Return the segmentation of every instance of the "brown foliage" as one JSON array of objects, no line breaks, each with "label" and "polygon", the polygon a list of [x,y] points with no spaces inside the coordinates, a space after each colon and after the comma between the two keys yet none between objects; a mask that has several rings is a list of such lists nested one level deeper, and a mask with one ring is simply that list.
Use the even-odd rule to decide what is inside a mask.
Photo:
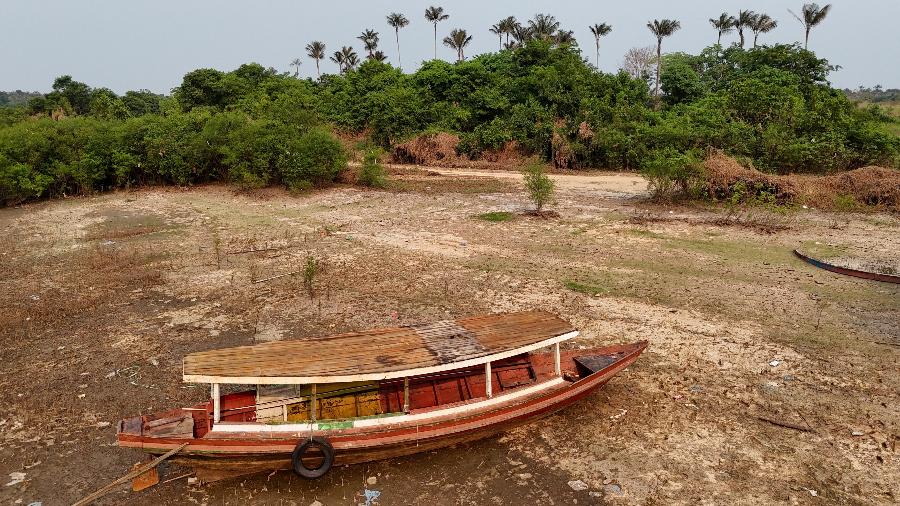
[{"label": "brown foliage", "polygon": [[422,135],[395,147],[393,153],[393,161],[399,163],[408,163],[437,166],[457,163],[462,159],[457,152],[457,147],[459,143],[459,136],[447,133],[441,132],[439,133]]},{"label": "brown foliage", "polygon": [[754,168],[742,166],[734,159],[719,152],[713,152],[704,163],[705,171],[705,188],[708,194],[715,198],[731,198],[739,182],[743,183],[749,196],[754,196],[765,191],[775,196],[775,201],[781,204],[798,203],[824,208],[840,207],[839,203],[848,199],[854,203],[900,210],[900,170],[871,166],[828,176],[794,175],[774,175],[762,173]]}]

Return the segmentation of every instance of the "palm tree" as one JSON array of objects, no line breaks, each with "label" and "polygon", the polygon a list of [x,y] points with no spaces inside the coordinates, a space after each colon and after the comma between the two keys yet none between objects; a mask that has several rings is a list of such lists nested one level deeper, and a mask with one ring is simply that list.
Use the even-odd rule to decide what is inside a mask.
[{"label": "palm tree", "polygon": [[740,37],[740,47],[743,48],[745,44],[744,28],[750,28],[757,16],[753,11],[748,11],[740,10],[737,17],[734,25],[737,29]]},{"label": "palm tree", "polygon": [[388,24],[395,29],[396,40],[398,53],[398,66],[402,71],[402,66],[400,54],[399,29],[405,27],[409,24],[409,20],[401,13],[392,13],[387,16]]},{"label": "palm tree", "polygon": [[[358,56],[356,52],[352,51],[351,47],[351,54],[346,55],[345,59],[346,65],[346,69],[347,71],[351,70],[355,70],[358,65],[360,61]],[[373,53],[373,59],[375,56]]]},{"label": "palm tree", "polygon": [[502,51],[503,45],[503,40],[504,30],[500,23],[498,23],[493,25],[489,30],[492,34],[498,35],[499,38],[500,48]]},{"label": "palm tree", "polygon": [[319,41],[314,41],[306,46],[307,55],[312,58],[316,61],[317,73],[318,77],[321,77],[319,62],[325,57],[325,52],[326,48],[325,44]]},{"label": "palm tree", "polygon": [[444,38],[443,41],[444,45],[456,50],[459,63],[465,60],[464,48],[471,42],[472,37],[467,34],[466,30],[458,29],[454,29],[449,36]]},{"label": "palm tree", "polygon": [[811,3],[807,4],[804,4],[802,10],[802,18],[789,10],[793,16],[805,26],[805,41],[804,48],[808,50],[808,45],[809,35],[812,28],[820,24],[827,16],[831,9],[832,5],[828,4],[822,7],[815,3]]},{"label": "palm tree", "polygon": [[600,38],[607,35],[611,32],[612,28],[611,26],[605,23],[601,23],[599,24],[595,24],[589,27],[591,32],[595,36],[596,48],[596,65],[599,70],[599,60]]},{"label": "palm tree", "polygon": [[367,59],[381,62],[385,62],[387,59],[387,55],[383,52],[379,50],[377,51],[376,51],[371,55],[367,57]]},{"label": "palm tree", "polygon": [[507,48],[512,49],[523,46],[529,41],[534,40],[534,34],[532,29],[530,26],[526,26],[516,23],[512,31],[513,39],[513,43],[507,43]]},{"label": "palm tree", "polygon": [[361,33],[362,34],[356,38],[364,43],[364,49],[368,52],[368,56],[371,57],[376,50],[380,39],[379,33],[371,29],[367,29]]},{"label": "palm tree", "polygon": [[290,66],[295,67],[294,77],[297,77],[299,74],[299,70],[302,63],[301,59],[299,58],[295,58],[290,64]]},{"label": "palm tree", "polygon": [[528,21],[528,26],[531,32],[534,37],[546,40],[551,40],[554,36],[561,25],[554,16],[547,14],[536,14],[534,19]]},{"label": "palm tree", "polygon": [[510,35],[515,32],[516,28],[519,24],[514,16],[510,16],[497,23],[505,37],[505,45],[508,49]]},{"label": "palm tree", "polygon": [[670,36],[680,28],[680,22],[676,20],[665,19],[661,20],[656,20],[647,23],[647,26],[657,39],[657,61],[655,91],[655,95],[659,96],[661,61],[661,46],[664,38]]},{"label": "palm tree", "polygon": [[339,65],[340,72],[343,73],[354,68],[359,62],[357,53],[350,47],[344,46],[340,51],[336,51],[330,59]]},{"label": "palm tree", "polygon": [[717,44],[721,46],[721,39],[722,35],[732,32],[736,26],[737,21],[735,17],[731,16],[727,13],[723,12],[718,19],[714,18],[710,18],[709,21],[713,27],[718,30],[718,39]]},{"label": "palm tree", "polygon": [[425,19],[434,24],[434,58],[437,59],[437,24],[442,21],[449,19],[449,15],[445,14],[443,7],[439,7],[431,6],[425,10]]},{"label": "palm tree", "polygon": [[754,34],[753,47],[756,48],[757,46],[758,35],[761,33],[767,33],[777,27],[777,21],[766,14],[759,14],[754,20],[750,28]]}]

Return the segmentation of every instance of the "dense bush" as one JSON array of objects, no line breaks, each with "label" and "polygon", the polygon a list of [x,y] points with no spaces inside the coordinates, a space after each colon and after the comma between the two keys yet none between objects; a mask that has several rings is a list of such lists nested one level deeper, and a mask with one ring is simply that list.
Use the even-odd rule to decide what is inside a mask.
[{"label": "dense bush", "polygon": [[[333,181],[346,164],[347,154],[335,137],[318,125],[308,83],[262,70],[251,64],[223,77],[224,84],[206,83],[216,89],[234,90],[217,103],[194,103],[217,94],[198,88],[193,78],[175,92],[175,100],[155,100],[153,94],[130,92],[120,99],[107,90],[93,90],[67,79],[57,80],[54,92],[28,107],[33,109],[50,101],[72,112],[71,102],[88,107],[86,114],[53,121],[51,111],[28,120],[22,118],[0,129],[0,203],[6,205],[36,198],[86,193],[133,185],[162,183],[184,185],[214,181],[229,181],[246,188],[281,183],[297,190]],[[180,102],[190,84],[196,87],[188,93],[193,103]]]}]

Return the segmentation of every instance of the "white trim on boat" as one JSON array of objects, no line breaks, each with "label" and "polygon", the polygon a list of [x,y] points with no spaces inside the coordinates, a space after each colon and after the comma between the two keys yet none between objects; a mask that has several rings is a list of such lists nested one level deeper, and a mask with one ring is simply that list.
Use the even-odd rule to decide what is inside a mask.
[{"label": "white trim on boat", "polygon": [[[565,380],[559,377],[527,387],[499,394],[491,398],[476,402],[471,402],[443,409],[408,415],[390,416],[352,420],[352,426],[342,426],[341,429],[365,427],[374,427],[429,419],[472,412],[520,398],[529,396],[538,392],[563,384]],[[221,433],[304,433],[326,429],[320,429],[320,425],[324,427],[340,424],[341,420],[332,422],[280,424],[268,424],[257,422],[222,422],[213,426],[212,432]]]},{"label": "white trim on boat", "polygon": [[463,361],[413,369],[387,372],[351,375],[299,377],[262,376],[234,377],[183,374],[183,382],[196,383],[242,384],[255,385],[273,385],[331,383],[346,383],[366,381],[376,381],[431,374],[476,366],[533,351],[575,338],[579,335],[579,331],[573,331],[516,349]]}]

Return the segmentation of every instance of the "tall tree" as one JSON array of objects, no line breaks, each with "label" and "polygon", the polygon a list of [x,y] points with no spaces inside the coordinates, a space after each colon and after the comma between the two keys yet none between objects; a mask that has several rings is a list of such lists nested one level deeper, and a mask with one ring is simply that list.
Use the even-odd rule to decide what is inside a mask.
[{"label": "tall tree", "polygon": [[745,44],[745,40],[744,29],[751,27],[757,16],[753,11],[740,10],[737,17],[734,25],[738,31],[740,39],[740,47],[743,48]]},{"label": "tall tree", "polygon": [[467,34],[466,30],[458,29],[451,30],[450,36],[443,38],[443,44],[457,51],[457,61],[461,62],[465,60],[465,56],[464,49],[471,41],[473,37]]},{"label": "tall tree", "polygon": [[556,34],[560,27],[559,21],[553,16],[549,14],[536,14],[534,18],[528,21],[528,25],[534,37],[537,38],[547,40],[552,40]]},{"label": "tall tree", "polygon": [[659,96],[661,61],[661,48],[663,39],[675,33],[680,27],[680,22],[676,20],[665,19],[661,20],[656,20],[647,23],[647,26],[657,39],[657,53],[656,72],[655,95]]},{"label": "tall tree", "polygon": [[596,65],[599,70],[599,60],[600,38],[607,35],[611,32],[612,28],[611,26],[605,23],[601,23],[590,26],[590,32],[595,36],[596,50]]},{"label": "tall tree", "polygon": [[357,38],[364,43],[364,48],[368,53],[368,55],[370,58],[377,49],[380,38],[379,33],[371,29],[367,29],[360,34]]},{"label": "tall tree", "polygon": [[519,24],[514,16],[510,16],[505,18],[498,23],[503,35],[505,35],[505,43],[504,47],[509,48],[509,42],[510,35],[515,32],[516,28]]},{"label": "tall tree", "polygon": [[434,24],[434,58],[437,59],[437,24],[442,21],[449,19],[449,15],[445,14],[443,7],[430,6],[432,7],[427,8],[425,12],[425,19]]},{"label": "tall tree", "polygon": [[778,22],[766,14],[760,14],[755,17],[750,27],[754,34],[753,47],[757,48],[758,35],[761,33],[767,33],[776,28]]},{"label": "tall tree", "polygon": [[314,59],[316,63],[317,73],[317,77],[321,77],[320,66],[320,62],[325,56],[326,47],[324,43],[320,41],[314,41],[309,44],[305,48],[309,57]]},{"label": "tall tree", "polygon": [[409,21],[402,13],[392,13],[387,16],[387,23],[395,29],[396,40],[398,55],[398,66],[402,71],[402,67],[399,38],[399,29],[406,27],[409,23]]},{"label": "tall tree", "polygon": [[358,56],[352,47],[345,46],[339,51],[334,52],[330,59],[339,65],[340,72],[344,73],[354,68],[358,63]]},{"label": "tall tree", "polygon": [[718,31],[717,45],[721,45],[721,41],[722,35],[732,32],[736,26],[737,19],[726,12],[724,12],[717,18],[710,18],[709,21],[714,28]]},{"label": "tall tree", "polygon": [[797,15],[792,11],[788,11],[804,25],[805,29],[805,41],[804,48],[808,50],[808,42],[811,29],[821,23],[827,16],[831,9],[832,5],[828,4],[822,7],[815,3],[811,3],[807,4],[804,4],[802,10],[802,17]]},{"label": "tall tree", "polygon": [[498,23],[493,25],[489,30],[492,34],[498,35],[499,39],[500,49],[503,50],[503,38],[504,32],[503,28],[500,23]]},{"label": "tall tree", "polygon": [[300,58],[295,58],[290,64],[290,66],[295,67],[294,77],[298,77],[300,68],[302,62]]}]

